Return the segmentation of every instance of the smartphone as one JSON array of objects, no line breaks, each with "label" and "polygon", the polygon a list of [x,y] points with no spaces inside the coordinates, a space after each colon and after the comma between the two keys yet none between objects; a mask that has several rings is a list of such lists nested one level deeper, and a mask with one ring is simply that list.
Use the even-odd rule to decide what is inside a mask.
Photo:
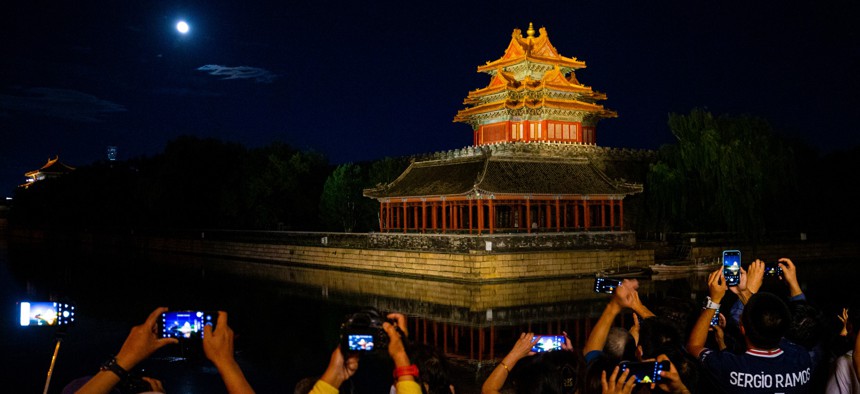
[{"label": "smartphone", "polygon": [[202,339],[205,325],[211,325],[214,327],[217,316],[217,312],[194,310],[183,310],[179,311],[170,311],[162,313],[159,323],[159,332],[161,338],[196,339]]},{"label": "smartphone", "polygon": [[718,309],[716,309],[714,313],[714,317],[711,319],[710,326],[715,326],[719,324],[719,316],[720,310]]},{"label": "smartphone", "polygon": [[603,293],[612,294],[618,286],[620,286],[622,282],[620,279],[607,278],[603,277],[596,277],[595,280],[594,291],[598,293]]},{"label": "smartphone", "polygon": [[723,272],[727,286],[738,286],[740,279],[741,253],[739,250],[725,250],[722,252]]},{"label": "smartphone", "polygon": [[19,317],[20,326],[52,326],[69,325],[75,323],[75,306],[72,304],[59,302],[47,301],[34,302],[28,301],[23,301],[18,303],[20,312]]},{"label": "smartphone", "polygon": [[375,335],[371,333],[361,332],[345,332],[343,338],[344,342],[343,345],[348,352],[361,352],[374,350],[376,339]]},{"label": "smartphone", "polygon": [[531,350],[531,351],[536,353],[552,351],[561,350],[562,346],[565,342],[565,337],[558,335],[541,335]]},{"label": "smartphone", "polygon": [[766,263],[765,264],[765,276],[777,277],[781,277],[782,275],[782,268],[780,267],[778,262],[768,262]]},{"label": "smartphone", "polygon": [[662,379],[659,372],[670,369],[669,361],[655,362],[623,362],[619,364],[621,373],[628,369],[630,370],[630,374],[634,375],[636,378],[635,382],[638,384],[648,384],[662,381]]}]

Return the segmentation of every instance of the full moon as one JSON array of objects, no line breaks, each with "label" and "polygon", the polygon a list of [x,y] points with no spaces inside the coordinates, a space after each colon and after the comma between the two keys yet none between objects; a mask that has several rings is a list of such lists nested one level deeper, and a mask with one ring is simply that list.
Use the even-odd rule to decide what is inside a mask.
[{"label": "full moon", "polygon": [[179,32],[184,34],[188,32],[189,30],[189,26],[185,21],[181,21],[177,23],[176,28]]}]

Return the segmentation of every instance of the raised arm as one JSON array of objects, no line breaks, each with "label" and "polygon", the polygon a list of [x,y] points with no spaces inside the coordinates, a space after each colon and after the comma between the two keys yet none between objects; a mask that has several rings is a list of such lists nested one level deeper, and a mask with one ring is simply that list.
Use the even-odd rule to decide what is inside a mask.
[{"label": "raised arm", "polygon": [[481,390],[482,394],[495,394],[499,393],[507,378],[511,370],[519,360],[531,353],[531,350],[539,338],[532,333],[522,333],[519,339],[515,344],[511,351],[503,358],[490,374],[484,383]]},{"label": "raised arm", "polygon": [[[687,351],[696,358],[705,348],[704,346],[707,339],[708,330],[710,326],[710,322],[714,315],[716,309],[705,308],[701,313],[692,330],[688,338]],[[710,274],[708,280],[709,293],[710,301],[715,304],[719,304],[722,300],[727,290],[727,286],[723,274],[722,269],[718,269]]]},{"label": "raised arm", "polygon": [[106,363],[98,373],[75,393],[80,394],[106,394],[128,374],[128,372],[158,349],[166,345],[179,342],[176,338],[159,338],[156,334],[159,316],[168,309],[161,306],[151,313],[143,324],[133,327],[115,358]]},{"label": "raised arm", "polygon": [[213,362],[222,378],[228,393],[233,394],[245,394],[254,393],[254,391],[246,379],[234,357],[233,332],[227,323],[227,312],[219,311],[215,330],[209,325],[204,326],[203,349],[208,359]]}]

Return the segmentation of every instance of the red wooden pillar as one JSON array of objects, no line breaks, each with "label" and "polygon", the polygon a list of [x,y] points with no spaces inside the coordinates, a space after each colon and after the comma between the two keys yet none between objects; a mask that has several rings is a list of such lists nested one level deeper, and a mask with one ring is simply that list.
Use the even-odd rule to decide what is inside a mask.
[{"label": "red wooden pillar", "polygon": [[605,228],[606,226],[606,200],[601,200],[600,203],[600,209],[601,217],[600,219],[601,223],[601,227]]},{"label": "red wooden pillar", "polygon": [[481,198],[476,200],[477,212],[477,219],[478,229],[477,227],[478,234],[482,234],[482,233],[484,226],[484,214],[483,209],[482,202]]},{"label": "red wooden pillar", "polygon": [[495,211],[494,206],[493,199],[489,199],[491,200],[488,200],[489,228],[489,233],[492,234],[494,233],[495,221]]},{"label": "red wooden pillar", "polygon": [[441,203],[441,209],[442,229],[442,230],[444,234],[447,230],[447,219],[446,200],[442,200]]},{"label": "red wooden pillar", "polygon": [[574,213],[574,227],[577,228],[582,227],[580,226],[579,211],[579,202],[575,202],[573,203]]},{"label": "red wooden pillar", "polygon": [[437,230],[437,214],[438,210],[437,210],[439,203],[437,202],[432,202],[431,205],[431,226],[434,231]]},{"label": "red wooden pillar", "polygon": [[400,218],[402,222],[402,228],[404,233],[408,232],[407,231],[407,204],[405,200],[401,203],[403,204],[402,211],[402,217]]},{"label": "red wooden pillar", "polygon": [[531,223],[530,199],[526,198],[526,223],[527,233],[531,233],[532,228]]},{"label": "red wooden pillar", "polygon": [[610,231],[614,231],[615,227],[615,200],[610,200]]},{"label": "red wooden pillar", "polygon": [[566,201],[563,205],[563,226],[566,230],[567,229],[569,228],[568,223],[568,209],[569,203],[570,202]]},{"label": "red wooden pillar", "polygon": [[447,324],[443,322],[443,354],[447,354],[448,352],[448,334],[449,332]]},{"label": "red wooden pillar", "polygon": [[[422,199],[421,206],[421,214],[420,229],[422,233],[425,233],[427,228],[426,223],[427,214],[426,209],[426,200]],[[417,208],[416,206],[416,210],[417,212]]]},{"label": "red wooden pillar", "polygon": [[619,231],[623,231],[623,200],[619,200]]},{"label": "red wooden pillar", "polygon": [[472,203],[472,199],[468,200],[468,211],[469,229],[469,233],[472,234],[473,228],[473,220]]},{"label": "red wooden pillar", "polygon": [[583,214],[584,228],[587,232],[588,231],[590,224],[590,215],[588,203],[588,200],[583,200]]}]

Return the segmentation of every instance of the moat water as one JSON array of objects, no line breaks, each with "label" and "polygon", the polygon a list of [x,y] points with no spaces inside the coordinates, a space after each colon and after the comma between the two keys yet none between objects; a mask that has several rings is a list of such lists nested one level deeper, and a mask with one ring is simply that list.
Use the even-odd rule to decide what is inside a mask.
[{"label": "moat water", "polygon": [[[346,315],[368,306],[405,313],[410,319],[413,338],[443,348],[459,362],[457,381],[462,393],[479,392],[482,373],[480,360],[503,357],[519,332],[526,330],[549,333],[564,330],[579,344],[605,304],[605,296],[591,293],[592,278],[561,278],[557,280],[484,284],[463,284],[293,267],[261,266],[257,263],[179,255],[142,255],[116,247],[82,252],[78,246],[20,244],[0,238],[0,354],[4,392],[42,392],[58,335],[55,328],[23,328],[18,325],[17,301],[63,299],[76,304],[77,322],[63,336],[48,392],[57,393],[72,379],[93,374],[101,363],[118,351],[131,327],[140,323],[158,305],[176,309],[218,309],[227,311],[236,336],[237,358],[251,383],[259,393],[291,392],[299,379],[321,375],[338,340],[340,324]],[[208,393],[225,392],[215,369],[203,359],[199,348],[164,348],[140,366],[144,374],[161,379],[167,392]],[[803,288],[834,317],[854,288],[857,276],[850,262],[797,262]],[[667,297],[683,299],[699,298],[705,289],[705,274],[686,274],[682,276],[642,278],[640,292],[646,302]],[[361,363],[354,392],[384,392],[386,385],[373,385],[373,376],[387,376],[385,362],[371,357]],[[474,343],[483,340],[483,349]]]}]

